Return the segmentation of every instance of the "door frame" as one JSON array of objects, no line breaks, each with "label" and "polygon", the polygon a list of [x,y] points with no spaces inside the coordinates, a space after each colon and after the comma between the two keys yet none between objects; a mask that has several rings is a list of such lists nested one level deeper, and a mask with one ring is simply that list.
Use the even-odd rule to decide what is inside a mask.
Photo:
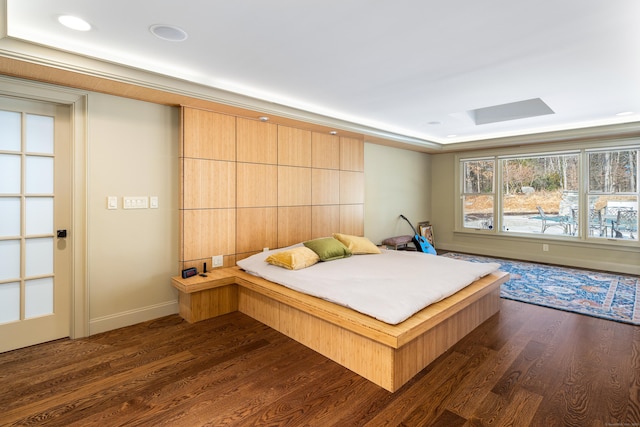
[{"label": "door frame", "polygon": [[87,147],[88,93],[83,91],[11,77],[0,76],[0,95],[25,100],[48,102],[66,105],[70,108],[70,156],[71,220],[69,238],[71,242],[71,256],[70,286],[71,290],[70,338],[74,339],[88,336],[89,330],[88,296],[89,298],[87,259]]}]

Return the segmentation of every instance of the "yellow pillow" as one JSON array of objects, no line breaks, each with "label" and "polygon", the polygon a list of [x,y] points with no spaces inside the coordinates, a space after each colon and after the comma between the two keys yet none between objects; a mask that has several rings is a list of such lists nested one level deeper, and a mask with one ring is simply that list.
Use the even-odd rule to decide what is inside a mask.
[{"label": "yellow pillow", "polygon": [[296,270],[308,267],[313,265],[320,261],[319,256],[312,250],[306,247],[302,246],[272,254],[264,260],[270,264],[285,268],[292,270]]},{"label": "yellow pillow", "polygon": [[362,237],[338,233],[334,233],[333,236],[335,238],[345,245],[353,254],[377,254],[381,253],[380,249],[367,238],[366,237]]}]

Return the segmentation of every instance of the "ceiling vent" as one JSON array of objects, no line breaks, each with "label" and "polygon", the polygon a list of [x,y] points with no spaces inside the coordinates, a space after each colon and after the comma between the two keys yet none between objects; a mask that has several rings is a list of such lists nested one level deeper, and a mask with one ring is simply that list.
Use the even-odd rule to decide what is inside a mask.
[{"label": "ceiling vent", "polygon": [[176,26],[160,24],[155,24],[157,25],[152,25],[149,29],[152,34],[161,39],[167,41],[178,42],[186,40],[188,38],[188,34],[182,29]]},{"label": "ceiling vent", "polygon": [[535,98],[527,100],[486,107],[468,111],[469,115],[474,121],[476,125],[480,125],[519,119],[534,117],[551,114],[555,114],[551,108],[539,98]]}]

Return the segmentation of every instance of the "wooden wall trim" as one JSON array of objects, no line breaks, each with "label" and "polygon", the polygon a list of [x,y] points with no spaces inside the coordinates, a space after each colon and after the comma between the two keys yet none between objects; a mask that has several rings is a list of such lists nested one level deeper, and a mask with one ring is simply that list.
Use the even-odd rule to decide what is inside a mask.
[{"label": "wooden wall trim", "polygon": [[237,260],[267,248],[283,247],[314,238],[329,236],[335,232],[359,235],[364,234],[364,140],[264,122],[206,110],[182,106],[180,161],[181,168],[180,199],[180,268],[196,267],[201,271],[205,262],[212,268],[211,256],[224,255],[224,266],[233,266]]}]

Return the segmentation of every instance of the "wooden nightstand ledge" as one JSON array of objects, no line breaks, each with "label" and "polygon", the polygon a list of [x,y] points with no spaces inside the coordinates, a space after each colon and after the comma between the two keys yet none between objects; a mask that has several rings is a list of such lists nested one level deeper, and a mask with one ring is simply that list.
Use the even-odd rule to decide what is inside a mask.
[{"label": "wooden nightstand ledge", "polygon": [[235,270],[231,268],[221,268],[207,272],[207,277],[195,276],[185,279],[179,276],[172,277],[172,285],[179,290],[179,311],[182,318],[192,323],[236,311],[238,310],[238,291],[236,283]]}]

